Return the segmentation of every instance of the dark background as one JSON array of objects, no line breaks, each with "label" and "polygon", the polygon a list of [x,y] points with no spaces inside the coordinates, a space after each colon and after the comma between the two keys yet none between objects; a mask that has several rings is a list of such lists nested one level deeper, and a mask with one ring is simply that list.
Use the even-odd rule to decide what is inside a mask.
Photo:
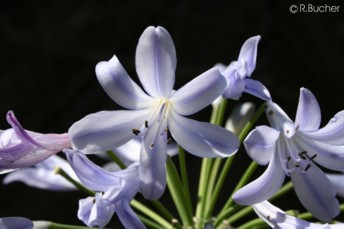
[{"label": "dark background", "polygon": [[[324,1],[316,4],[321,5],[340,6],[338,13],[289,13],[289,5],[298,3],[286,1],[283,5],[272,0],[252,1],[178,1],[174,0],[148,1],[68,1],[64,0],[40,1],[35,0],[29,1],[1,0],[0,5],[0,129],[10,128],[4,117],[9,109],[13,111],[26,129],[44,133],[52,132],[59,133],[66,132],[71,124],[87,114],[102,110],[110,110],[118,108],[100,87],[95,76],[94,69],[97,62],[110,59],[115,53],[131,76],[136,77],[134,61],[137,42],[144,29],[150,25],[166,27],[175,42],[178,60],[176,89],[220,61],[226,64],[237,58],[241,46],[246,39],[254,35],[261,35],[262,39],[259,45],[257,67],[252,77],[267,86],[274,100],[293,118],[296,110],[300,87],[306,87],[315,94],[321,106],[324,124],[337,112],[344,108],[344,78],[344,5],[337,1]],[[35,220],[51,220],[62,223],[79,223],[76,217],[77,201],[85,196],[77,193],[53,193],[30,189],[24,185],[17,183],[0,187],[0,217],[11,216],[23,216]],[[189,156],[195,163],[189,165],[193,187],[197,187],[199,159]],[[194,117],[201,120],[209,120],[209,108]],[[259,105],[260,101],[246,94],[241,101],[254,101]],[[242,160],[237,160],[235,167],[242,168]]]}]

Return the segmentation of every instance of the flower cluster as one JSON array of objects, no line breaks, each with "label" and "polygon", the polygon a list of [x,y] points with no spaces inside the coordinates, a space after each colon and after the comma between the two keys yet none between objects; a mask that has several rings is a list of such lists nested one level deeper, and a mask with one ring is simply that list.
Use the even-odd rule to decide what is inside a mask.
[{"label": "flower cluster", "polygon": [[[265,223],[274,228],[340,228],[342,223],[330,224],[343,208],[336,196],[343,195],[343,175],[332,172],[344,172],[344,111],[337,113],[326,126],[320,129],[321,115],[319,104],[312,92],[305,88],[301,88],[295,121],[291,120],[281,107],[274,102],[267,88],[260,82],[250,78],[256,66],[257,50],[261,36],[250,37],[243,45],[237,60],[227,65],[217,64],[178,89],[174,89],[177,58],[171,35],[162,27],[149,26],[142,34],[137,45],[135,60],[137,76],[141,86],[128,75],[116,56],[96,64],[96,75],[100,84],[112,100],[125,110],[101,111],[89,115],[74,123],[65,134],[41,134],[26,130],[20,124],[11,110],[7,113],[7,121],[13,127],[0,132],[0,168],[3,173],[11,172],[3,179],[6,184],[16,181],[21,181],[33,187],[57,191],[63,191],[80,189],[89,195],[79,201],[78,218],[89,227],[106,227],[115,213],[125,228],[182,228],[186,227],[205,228],[223,228],[232,226],[236,219],[233,214],[247,205],[246,209],[253,209],[260,218],[246,223],[244,228]],[[253,161],[231,195],[228,190],[221,189],[232,162],[242,142]],[[267,201],[287,192],[293,187],[302,206],[315,218],[327,224],[307,222],[300,216],[287,214]],[[184,151],[202,159],[202,165],[196,212],[193,212],[186,171]],[[243,92],[263,99],[263,104],[254,115],[253,104],[245,104],[234,110],[225,127],[221,126],[228,99],[239,100]],[[54,223],[31,221],[24,218],[1,218],[0,227],[13,228],[20,224],[22,228],[59,228]],[[158,200],[165,192],[167,185],[180,217],[175,217]],[[213,105],[213,114],[210,122],[202,122],[188,117],[209,106]],[[214,209],[220,190],[226,192],[229,199],[217,216]],[[151,201],[160,212],[156,213],[134,198],[139,194]],[[266,171],[259,177],[249,183],[249,179],[257,165],[267,165]],[[265,111],[270,125],[257,126],[248,134],[255,121]],[[113,162],[102,166],[96,165],[89,157],[91,153]],[[170,157],[179,156],[180,174]],[[65,159],[56,155],[60,151],[64,152]],[[290,177],[291,182],[286,182],[286,177]]]}]

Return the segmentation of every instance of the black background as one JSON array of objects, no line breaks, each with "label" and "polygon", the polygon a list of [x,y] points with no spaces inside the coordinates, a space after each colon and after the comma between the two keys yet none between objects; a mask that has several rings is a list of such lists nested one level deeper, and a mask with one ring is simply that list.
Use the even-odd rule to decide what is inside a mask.
[{"label": "black background", "polygon": [[[306,87],[315,94],[321,106],[324,124],[337,112],[344,108],[344,16],[344,6],[338,1],[323,1],[313,5],[340,6],[339,12],[307,13],[289,13],[289,5],[298,3],[285,1],[281,4],[274,0],[250,1],[178,1],[174,0],[148,1],[68,1],[64,0],[40,1],[35,0],[29,1],[1,0],[0,6],[0,129],[10,128],[5,119],[6,111],[13,110],[25,129],[45,133],[51,132],[60,133],[66,132],[73,123],[87,114],[102,110],[111,110],[119,108],[104,92],[95,77],[94,68],[97,62],[110,59],[115,53],[131,76],[136,77],[134,60],[137,41],[145,28],[150,25],[166,27],[175,42],[178,59],[175,88],[178,88],[215,64],[221,62],[226,64],[237,58],[241,46],[246,39],[254,35],[261,35],[262,39],[259,45],[257,67],[252,77],[267,86],[274,100],[293,118],[295,114],[300,87]],[[30,189],[24,185],[18,183],[0,187],[0,217],[11,216],[23,216],[35,220],[51,220],[62,223],[79,223],[76,217],[77,201],[85,196],[77,193],[53,193]],[[189,156],[195,163],[189,165],[193,187],[197,187],[199,159]],[[200,120],[209,120],[209,108],[194,117]],[[259,100],[245,94],[241,101],[253,101],[259,104]],[[237,160],[235,168],[242,168],[243,160]],[[237,179],[233,172],[232,180]],[[286,202],[278,206],[285,207]],[[306,0],[301,4],[309,4]],[[290,208],[298,205],[286,206]],[[236,103],[231,101],[230,106]]]}]

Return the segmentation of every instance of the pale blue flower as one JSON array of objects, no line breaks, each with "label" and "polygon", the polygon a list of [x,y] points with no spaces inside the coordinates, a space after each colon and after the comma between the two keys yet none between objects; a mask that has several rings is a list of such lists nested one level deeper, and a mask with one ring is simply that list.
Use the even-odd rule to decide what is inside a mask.
[{"label": "pale blue flower", "polygon": [[37,164],[33,167],[25,168],[10,173],[4,178],[3,183],[8,184],[13,182],[18,181],[22,182],[29,186],[33,187],[47,190],[60,191],[69,191],[76,190],[75,186],[73,185],[63,177],[55,172],[56,168],[60,168],[64,170],[69,176],[78,181],[78,179],[70,166],[66,160],[56,155],[52,155],[52,156],[45,160]]},{"label": "pale blue flower", "polygon": [[337,194],[337,196],[341,196],[339,197],[344,198],[344,174],[342,173],[338,174],[327,174],[328,179],[329,178],[335,189]]},{"label": "pale blue flower", "polygon": [[108,61],[100,62],[96,67],[96,74],[100,83],[109,96],[116,102],[129,110],[111,111],[104,111],[89,115],[74,124],[69,130],[73,147],[85,153],[94,153],[103,152],[120,146],[136,136],[142,137],[142,145],[139,159],[140,163],[139,173],[141,190],[145,198],[156,199],[160,197],[164,191],[166,184],[166,157],[167,145],[171,140],[169,134],[187,151],[200,157],[228,157],[237,151],[239,142],[233,133],[221,127],[204,122],[199,122],[183,117],[195,113],[207,106],[222,93],[227,86],[227,81],[220,73],[217,67],[212,68],[191,81],[177,91],[173,90],[175,79],[176,57],[174,44],[168,32],[163,27],[148,27],[141,36],[136,50],[136,70],[144,91],[131,79],[115,56]]},{"label": "pale blue flower", "polygon": [[43,134],[30,131],[24,130],[16,118],[13,112],[9,111],[7,114],[7,121],[13,128],[1,131],[0,132],[0,169],[2,174],[17,169],[31,166],[38,163],[70,146],[70,142],[68,134]]},{"label": "pale blue flower", "polygon": [[245,92],[267,101],[271,100],[270,93],[264,85],[258,81],[250,79],[251,75],[254,70],[256,66],[257,48],[259,42],[261,38],[260,36],[254,36],[245,41],[242,47],[237,61],[233,61],[226,67],[222,65],[219,65],[222,75],[226,77],[229,83],[227,88],[222,95],[226,98],[237,100],[241,97],[242,93]]},{"label": "pale blue flower", "polygon": [[265,200],[272,196],[279,189],[283,183],[286,175],[291,177],[295,191],[300,201],[309,212],[322,221],[327,222],[339,214],[339,204],[336,195],[335,189],[325,174],[318,166],[318,164],[326,168],[333,170],[340,171],[344,171],[344,111],[337,113],[333,119],[324,127],[319,129],[321,118],[320,108],[316,99],[309,90],[302,88],[300,91],[300,98],[294,123],[278,105],[272,102],[267,103],[267,116],[272,128],[265,126],[256,127],[248,136],[244,141],[245,147],[250,157],[259,164],[264,165],[269,164],[263,175],[234,194],[234,198],[237,203],[247,205],[251,205]]},{"label": "pale blue flower", "polygon": [[5,218],[0,218],[0,228],[3,229],[33,229],[34,224],[33,223],[32,221],[26,218],[22,217],[3,217]]},{"label": "pale blue flower", "polygon": [[102,227],[106,226],[112,217],[115,211],[125,228],[146,228],[134,211],[130,208],[130,203],[138,192],[140,187],[139,170],[138,163],[134,163],[126,169],[115,172],[108,171],[96,165],[92,162],[83,154],[75,150],[66,149],[65,151],[67,158],[79,179],[86,187],[97,192],[95,197],[89,197],[79,201],[78,218],[84,222],[89,227],[97,226]]},{"label": "pale blue flower", "polygon": [[267,223],[271,228],[288,229],[305,229],[309,228],[314,229],[333,229],[337,228],[339,229],[344,227],[344,223],[332,224],[326,224],[312,223],[298,218],[290,215],[273,205],[267,201],[263,201],[252,206],[257,215]]}]

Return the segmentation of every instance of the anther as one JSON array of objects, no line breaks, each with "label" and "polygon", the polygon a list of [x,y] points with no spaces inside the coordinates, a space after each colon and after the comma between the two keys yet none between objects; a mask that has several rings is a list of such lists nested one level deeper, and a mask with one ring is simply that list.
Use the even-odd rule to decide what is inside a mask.
[{"label": "anther", "polygon": [[299,155],[303,160],[306,160],[307,156],[308,158],[307,151],[302,151],[304,152],[300,152]]},{"label": "anther", "polygon": [[300,127],[300,125],[297,125],[295,128],[296,132]]},{"label": "anther", "polygon": [[153,142],[150,146],[150,149],[154,149],[153,148],[155,144]]},{"label": "anther", "polygon": [[311,164],[308,164],[304,170],[305,172],[310,168]]},{"label": "anther", "polygon": [[268,113],[269,115],[273,115],[273,111],[271,109]]},{"label": "anther", "polygon": [[144,124],[146,129],[147,127],[148,129],[148,121],[146,120]]},{"label": "anther", "polygon": [[167,144],[170,144],[172,142],[172,138],[168,138],[167,140]]},{"label": "anther", "polygon": [[96,200],[97,199],[93,198],[92,203],[95,204]]},{"label": "anther", "polygon": [[132,129],[132,133],[136,135],[140,134],[140,130],[136,129]]},{"label": "anther", "polygon": [[317,157],[317,154],[316,154],[309,158],[311,161],[313,161],[313,159]]}]

